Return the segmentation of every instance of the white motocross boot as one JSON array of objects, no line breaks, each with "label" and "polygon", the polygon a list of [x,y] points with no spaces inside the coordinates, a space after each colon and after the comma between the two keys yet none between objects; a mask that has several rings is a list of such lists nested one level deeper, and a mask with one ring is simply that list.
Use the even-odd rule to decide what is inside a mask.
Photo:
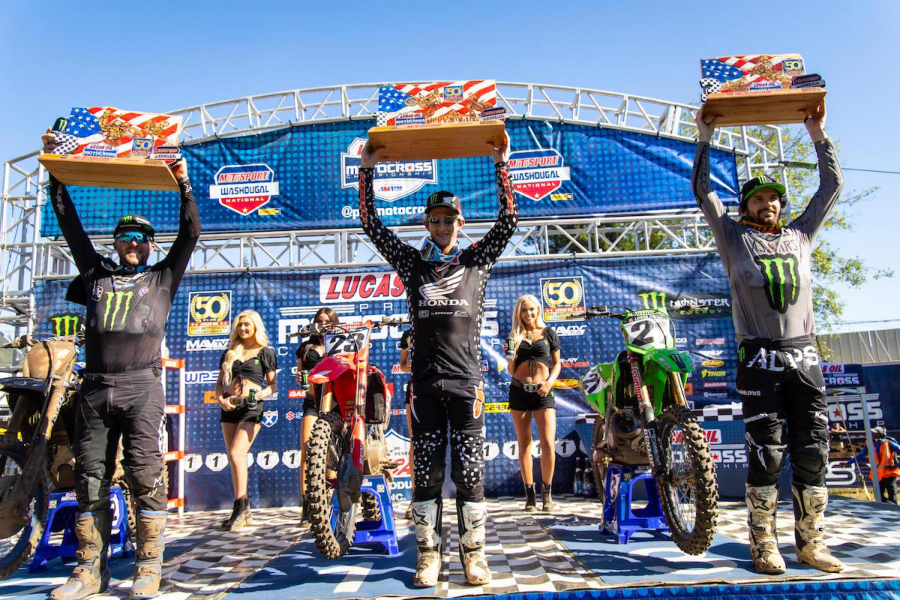
[{"label": "white motocross boot", "polygon": [[415,525],[417,552],[416,571],[413,580],[413,585],[418,588],[428,588],[436,586],[440,572],[441,563],[440,546],[440,529],[441,503],[437,500],[426,500],[428,501],[411,502],[412,519]]},{"label": "white motocross boot", "polygon": [[840,572],[844,569],[842,562],[832,555],[824,540],[825,519],[824,514],[828,499],[827,487],[806,486],[801,490],[792,485],[795,519],[795,544],[798,560],[824,572]]},{"label": "white motocross boot", "polygon": [[776,524],[777,490],[775,485],[767,486],[751,486],[747,484],[746,489],[746,502],[748,509],[748,522],[751,553],[754,569],[760,574],[785,574],[786,566],[778,548]]},{"label": "white motocross boot", "polygon": [[488,565],[484,551],[485,539],[485,528],[487,517],[487,504],[483,502],[457,502],[460,540],[459,539],[460,558],[463,565],[467,581],[471,585],[484,585],[492,581],[492,575]]}]

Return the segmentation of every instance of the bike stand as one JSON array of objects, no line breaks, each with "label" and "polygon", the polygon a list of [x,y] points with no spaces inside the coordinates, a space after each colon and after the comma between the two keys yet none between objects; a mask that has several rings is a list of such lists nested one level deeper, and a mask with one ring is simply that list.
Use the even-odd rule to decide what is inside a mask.
[{"label": "bike stand", "polygon": [[[78,542],[74,529],[78,503],[74,492],[58,492],[50,494],[48,515],[44,531],[34,556],[29,565],[29,573],[44,572],[47,568],[47,561],[54,558],[73,559],[78,546]],[[110,501],[113,514],[111,527],[112,531],[109,544],[111,557],[127,556],[128,552],[126,546],[128,542],[127,507],[120,488],[116,486],[110,489]],[[51,536],[62,531],[62,543],[51,544]]]},{"label": "bike stand", "polygon": [[[604,522],[600,527],[601,531],[616,535],[619,544],[627,544],[633,534],[638,531],[668,531],[661,505],[657,485],[648,467],[609,463],[606,476],[603,514]],[[633,487],[639,481],[644,481],[648,498],[648,506],[633,511],[631,507]]]},{"label": "bike stand", "polygon": [[353,545],[366,543],[373,544],[381,544],[389,556],[395,556],[400,554],[397,539],[392,503],[389,486],[383,476],[370,476],[365,478],[361,488],[361,492],[367,492],[375,495],[379,504],[381,517],[381,521],[358,521]]}]

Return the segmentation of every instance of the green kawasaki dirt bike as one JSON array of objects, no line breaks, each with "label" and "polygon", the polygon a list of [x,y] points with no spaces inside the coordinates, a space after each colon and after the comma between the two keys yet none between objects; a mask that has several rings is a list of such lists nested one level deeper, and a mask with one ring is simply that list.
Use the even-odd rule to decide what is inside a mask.
[{"label": "green kawasaki dirt bike", "polygon": [[712,543],[718,513],[718,491],[715,468],[706,434],[686,404],[684,385],[694,366],[690,354],[676,349],[668,314],[663,310],[634,310],[622,307],[596,306],[577,316],[585,318],[611,318],[619,320],[626,347],[613,362],[596,365],[579,382],[586,399],[602,415],[594,423],[592,461],[598,493],[603,498],[607,464],[613,462],[634,465],[648,465],[657,484],[670,535],[678,547],[687,554],[697,555],[706,551]]}]

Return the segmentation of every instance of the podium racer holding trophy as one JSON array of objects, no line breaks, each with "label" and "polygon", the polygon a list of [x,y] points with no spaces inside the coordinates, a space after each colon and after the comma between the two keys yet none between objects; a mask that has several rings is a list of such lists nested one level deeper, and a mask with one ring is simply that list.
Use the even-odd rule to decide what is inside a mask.
[{"label": "podium racer holding trophy", "polygon": [[[150,598],[157,595],[160,582],[167,511],[167,491],[163,485],[165,424],[160,351],[172,302],[200,234],[199,216],[185,162],[181,160],[172,167],[181,191],[179,232],[167,256],[158,264],[147,266],[153,244],[154,229],[147,219],[136,214],[122,217],[114,229],[114,244],[120,260],[119,264],[98,254],[82,226],[65,185],[50,175],[50,200],[80,276],[71,287],[67,299],[86,304],[85,367],[73,439],[78,506],[75,529],[80,545],[76,552],[77,564],[67,582],[49,595],[54,600],[76,600],[108,589],[110,575],[107,564],[111,519],[109,492],[120,436],[124,447],[124,465],[128,483],[137,504],[136,568],[130,598]],[[52,151],[52,136],[44,136],[45,151]]]},{"label": "podium racer holding trophy", "polygon": [[785,187],[764,174],[749,181],[741,188],[740,220],[733,221],[711,186],[709,156],[716,119],[706,120],[703,109],[697,114],[699,141],[692,177],[693,189],[716,240],[717,247],[730,280],[733,299],[733,319],[739,342],[737,388],[741,396],[749,458],[749,472],[746,487],[751,554],[755,568],[759,573],[784,574],[786,565],[777,548],[776,525],[777,482],[788,450],[791,457],[796,550],[799,561],[829,573],[843,570],[842,562],[831,554],[824,541],[824,514],[829,494],[824,484],[828,452],[828,424],[825,387],[814,339],[814,321],[811,282],[811,257],[816,236],[836,202],[844,182],[834,147],[824,131],[826,115],[824,102],[808,113],[805,123],[818,155],[820,186],[803,213],[783,228],[780,223]]},{"label": "podium racer holding trophy", "polygon": [[464,221],[458,196],[444,190],[431,195],[426,202],[424,225],[429,235],[420,251],[405,243],[382,223],[376,211],[373,184],[374,167],[379,160],[379,149],[367,144],[362,151],[359,186],[361,227],[396,271],[407,289],[412,335],[412,365],[410,410],[412,414],[412,439],[415,461],[412,512],[415,525],[418,556],[413,584],[418,587],[435,587],[440,569],[441,510],[448,430],[451,449],[451,477],[457,487],[457,509],[460,540],[460,556],[468,583],[479,586],[492,581],[484,550],[487,513],[483,487],[485,426],[480,337],[485,289],[491,270],[513,234],[518,220],[517,204],[509,181],[509,139],[506,135],[496,148],[491,143],[500,203],[498,221],[480,241],[461,251],[456,240]]}]

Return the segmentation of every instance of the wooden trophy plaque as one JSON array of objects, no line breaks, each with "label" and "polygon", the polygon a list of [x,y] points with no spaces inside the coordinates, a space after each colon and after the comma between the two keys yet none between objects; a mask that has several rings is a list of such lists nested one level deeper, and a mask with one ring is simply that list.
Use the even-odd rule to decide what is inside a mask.
[{"label": "wooden trophy plaque", "polygon": [[54,138],[54,152],[40,156],[38,160],[57,180],[66,185],[171,191],[179,192],[179,187],[169,165],[181,157],[180,151],[176,146],[182,123],[182,117],[124,111],[109,107],[73,108],[69,118],[58,118],[51,134]]},{"label": "wooden trophy plaque", "polygon": [[496,91],[493,79],[461,82],[444,82],[416,85],[380,86],[379,98],[378,126],[371,128],[368,133],[369,144],[381,148],[379,155],[382,161],[405,161],[427,159],[491,156],[493,145],[501,141],[505,134],[505,109],[496,107]]},{"label": "wooden trophy plaque", "polygon": [[816,108],[826,96],[825,81],[818,75],[805,75],[803,58],[796,54],[774,55],[762,55],[729,56],[701,60],[701,86],[703,90],[704,112],[708,117],[718,117],[717,126],[733,126],[800,123],[804,121],[808,111]]}]

